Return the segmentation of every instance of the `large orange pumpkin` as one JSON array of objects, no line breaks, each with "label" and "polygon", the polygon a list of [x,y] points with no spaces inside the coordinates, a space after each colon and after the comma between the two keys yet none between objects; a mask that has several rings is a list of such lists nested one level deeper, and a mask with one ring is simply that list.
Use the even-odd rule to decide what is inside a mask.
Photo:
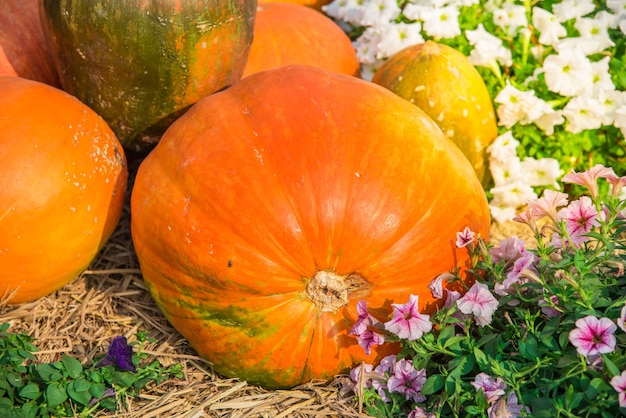
[{"label": "large orange pumpkin", "polygon": [[127,178],[126,162],[122,147],[106,123],[90,109],[72,96],[46,84],[11,76],[2,76],[0,83],[0,300],[12,294],[9,303],[14,304],[35,300],[56,290],[73,279],[89,265],[113,231],[121,215]]},{"label": "large orange pumpkin", "polygon": [[55,86],[59,86],[59,78],[55,68],[51,50],[44,35],[39,16],[39,0],[3,0],[0,9],[0,75],[6,75],[17,76],[43,82]]},{"label": "large orange pumpkin", "polygon": [[288,387],[316,378],[328,378],[362,360],[377,361],[388,352],[375,350],[368,358],[349,331],[357,316],[355,305],[362,298],[382,321],[392,312],[391,303],[405,303],[411,293],[418,295],[421,308],[433,307],[434,300],[427,286],[434,277],[467,260],[465,251],[454,249],[455,233],[467,226],[487,237],[490,219],[485,194],[468,161],[423,111],[384,88],[360,79],[309,66],[286,66],[252,75],[230,88],[201,100],[170,127],[159,144],[140,165],[131,197],[131,228],[133,241],[147,287],[171,323],[219,373],[269,387]]},{"label": "large orange pumpkin", "polygon": [[285,65],[300,64],[319,66],[329,70],[350,75],[358,74],[360,65],[355,50],[349,37],[336,23],[322,13],[302,5],[285,3],[258,3],[254,29],[254,39],[252,43],[246,66],[242,77],[261,71]]},{"label": "large orange pumpkin", "polygon": [[481,76],[465,55],[449,46],[432,41],[410,46],[398,52],[384,62],[374,74],[372,81],[387,88],[421,108],[438,123],[445,135],[459,146],[471,163],[484,186],[488,186],[490,179],[487,162],[487,148],[497,137],[498,131],[494,109],[489,92]]}]

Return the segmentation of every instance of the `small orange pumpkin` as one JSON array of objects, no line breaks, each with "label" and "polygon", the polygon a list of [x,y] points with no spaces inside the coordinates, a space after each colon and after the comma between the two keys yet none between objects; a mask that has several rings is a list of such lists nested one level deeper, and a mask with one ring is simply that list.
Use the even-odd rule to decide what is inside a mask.
[{"label": "small orange pumpkin", "polygon": [[422,109],[437,122],[446,136],[456,143],[467,157],[485,187],[489,184],[490,178],[488,170],[486,149],[496,139],[498,132],[494,109],[489,92],[482,78],[476,69],[462,53],[449,46],[432,41],[409,46],[390,57],[374,74],[372,81],[389,89]]},{"label": "small orange pumpkin", "polygon": [[360,65],[354,48],[347,34],[333,21],[322,13],[302,5],[285,3],[258,3],[254,29],[254,39],[251,46],[246,66],[242,77],[261,71],[285,65],[300,64],[318,66],[336,72],[351,75],[358,74]]},{"label": "small orange pumpkin", "polygon": [[289,387],[314,379],[327,379],[361,361],[376,362],[390,351],[374,349],[367,357],[349,330],[357,317],[356,304],[362,298],[381,321],[389,318],[393,303],[406,303],[411,293],[418,295],[421,309],[432,309],[436,301],[427,287],[431,280],[467,260],[466,251],[454,248],[456,233],[467,226],[487,238],[490,221],[486,196],[467,159],[422,110],[384,88],[358,78],[330,72],[315,66],[285,66],[251,75],[230,88],[202,99],[168,129],[161,141],[140,165],[131,197],[131,233],[146,285],[169,321],[219,373],[269,387]]},{"label": "small orange pumpkin", "polygon": [[0,9],[0,75],[17,76],[46,83],[56,87],[60,86],[59,77],[53,62],[52,51],[45,38],[39,16],[39,0],[3,0]]},{"label": "small orange pumpkin", "polygon": [[17,77],[1,76],[0,82],[0,300],[10,296],[8,303],[15,304],[34,300],[47,295],[72,280],[89,265],[114,230],[121,215],[127,179],[126,159],[121,145],[105,122],[88,107],[67,93],[45,84]]}]

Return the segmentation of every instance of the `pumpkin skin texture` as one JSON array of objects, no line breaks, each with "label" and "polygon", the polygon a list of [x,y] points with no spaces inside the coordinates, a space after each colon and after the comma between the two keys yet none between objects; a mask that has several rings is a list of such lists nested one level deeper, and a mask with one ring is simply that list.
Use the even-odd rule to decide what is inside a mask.
[{"label": "pumpkin skin texture", "polygon": [[58,87],[60,86],[58,75],[52,57],[52,53],[44,36],[39,17],[39,0],[3,0],[0,9],[0,76],[4,75],[17,76],[42,82]]},{"label": "pumpkin skin texture", "polygon": [[254,74],[228,89],[201,100],[170,127],[159,144],[139,166],[131,199],[131,233],[142,272],[150,293],[176,329],[186,337],[199,355],[210,360],[216,372],[270,388],[289,387],[314,379],[327,379],[361,361],[376,362],[398,347],[384,346],[367,357],[349,330],[357,318],[356,304],[361,298],[381,321],[389,319],[393,303],[406,303],[410,293],[419,295],[420,308],[433,308],[435,302],[427,286],[434,277],[467,259],[465,253],[454,248],[455,233],[467,226],[487,237],[489,220],[486,196],[466,158],[441,132],[435,123],[421,110],[383,88],[364,80],[311,66],[294,65]]},{"label": "pumpkin skin texture", "polygon": [[296,64],[314,65],[333,71],[350,75],[358,75],[360,66],[356,52],[349,37],[336,23],[322,13],[302,5],[285,3],[259,3],[255,19],[254,38],[250,51],[245,69],[242,77],[261,71],[285,65]]},{"label": "pumpkin skin texture", "polygon": [[91,0],[41,0],[41,13],[44,29],[50,37],[63,89],[74,95],[93,109],[106,120],[127,150],[136,153],[146,153],[153,147],[169,124],[200,98],[231,85],[239,80],[243,71],[252,40],[256,0],[156,0],[146,1],[124,0],[104,0],[95,5]]},{"label": "pumpkin skin texture", "polygon": [[444,134],[459,146],[473,166],[478,177],[485,187],[490,183],[487,163],[488,159],[486,149],[498,135],[496,119],[492,101],[483,80],[477,70],[462,53],[449,46],[430,41],[424,43],[410,46],[396,53],[381,65],[374,74],[372,81],[387,88],[421,108],[439,124]]},{"label": "pumpkin skin texture", "polygon": [[0,299],[13,294],[7,303],[16,304],[35,300],[51,293],[77,277],[91,262],[112,233],[120,218],[127,181],[126,159],[121,145],[105,122],[89,108],[67,93],[45,84],[12,76],[1,76],[0,81],[0,267]]},{"label": "pumpkin skin texture", "polygon": [[266,3],[281,3],[296,4],[305,6],[318,11],[322,11],[322,7],[330,3],[333,0],[262,0]]}]

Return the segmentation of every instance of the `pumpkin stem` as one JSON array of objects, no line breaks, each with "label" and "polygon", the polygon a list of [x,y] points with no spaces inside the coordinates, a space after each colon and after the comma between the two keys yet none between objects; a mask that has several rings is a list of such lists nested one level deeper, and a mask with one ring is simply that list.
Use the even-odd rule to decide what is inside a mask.
[{"label": "pumpkin stem", "polygon": [[328,271],[317,271],[307,284],[305,294],[317,307],[322,312],[335,312],[341,307],[348,304],[350,293],[367,286],[367,281],[361,276],[355,273],[344,275],[340,275],[334,272]]}]

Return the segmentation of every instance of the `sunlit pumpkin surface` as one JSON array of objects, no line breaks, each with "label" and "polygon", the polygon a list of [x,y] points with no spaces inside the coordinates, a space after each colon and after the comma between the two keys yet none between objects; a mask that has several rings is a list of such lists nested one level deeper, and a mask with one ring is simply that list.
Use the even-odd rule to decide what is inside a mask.
[{"label": "sunlit pumpkin surface", "polygon": [[16,77],[0,76],[0,298],[12,295],[8,303],[22,303],[45,296],[77,277],[91,262],[110,236],[119,220],[123,207],[127,177],[126,159],[121,145],[105,122],[88,107],[70,95],[45,84]]},{"label": "sunlit pumpkin surface", "polygon": [[355,50],[349,37],[335,22],[322,13],[302,5],[285,3],[272,3],[262,2],[258,4],[254,30],[254,37],[244,72],[242,77],[261,71],[291,64],[302,64],[318,66],[336,72],[351,75],[358,75],[360,66]]},{"label": "sunlit pumpkin surface", "polygon": [[357,317],[355,305],[362,298],[381,321],[389,319],[393,303],[405,303],[411,293],[419,296],[419,307],[432,306],[433,298],[427,287],[433,278],[465,260],[465,250],[454,250],[455,234],[466,226],[486,236],[490,222],[485,194],[466,158],[441,132],[435,123],[414,105],[383,88],[363,80],[307,66],[289,66],[252,75],[231,88],[203,99],[176,122],[139,168],[131,200],[132,237],[147,286],[169,320],[212,365],[217,372],[269,387],[288,387],[317,378],[328,378],[362,360],[374,362],[389,352],[374,350],[368,358],[349,331]]}]

